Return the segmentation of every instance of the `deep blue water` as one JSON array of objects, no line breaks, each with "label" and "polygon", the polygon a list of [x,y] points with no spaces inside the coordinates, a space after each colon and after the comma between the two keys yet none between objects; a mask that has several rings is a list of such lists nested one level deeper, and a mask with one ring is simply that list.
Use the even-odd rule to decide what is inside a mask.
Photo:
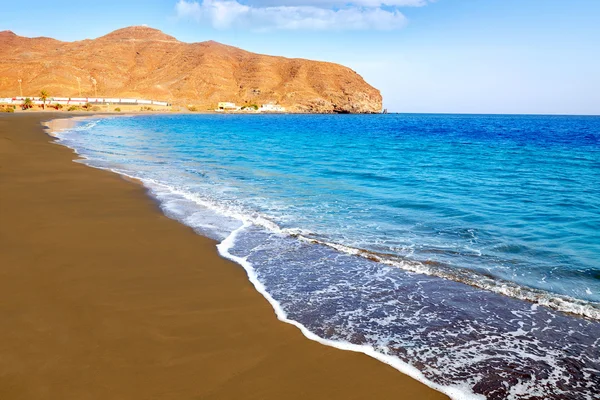
[{"label": "deep blue water", "polygon": [[491,399],[599,398],[600,378],[600,117],[420,115],[336,116],[312,115],[173,115],[91,120],[60,134],[63,142],[87,158],[86,163],[143,179],[167,214],[220,241],[229,237],[225,255],[244,259],[251,276],[264,286],[278,312],[324,339],[359,345],[420,371],[417,377],[448,393],[483,394]]}]

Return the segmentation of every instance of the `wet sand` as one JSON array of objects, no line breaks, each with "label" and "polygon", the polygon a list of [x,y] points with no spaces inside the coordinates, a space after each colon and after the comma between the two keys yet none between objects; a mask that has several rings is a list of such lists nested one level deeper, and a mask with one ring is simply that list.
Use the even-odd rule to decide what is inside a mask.
[{"label": "wet sand", "polygon": [[189,228],[164,216],[142,187],[114,174],[71,162],[75,156],[69,149],[51,143],[53,139],[44,133],[39,121],[51,118],[52,113],[0,115],[0,321],[0,399],[104,399],[446,399],[444,395],[363,354],[337,350],[306,339],[297,328],[278,321],[268,302],[255,291],[240,266],[219,257],[213,241],[197,235]]}]

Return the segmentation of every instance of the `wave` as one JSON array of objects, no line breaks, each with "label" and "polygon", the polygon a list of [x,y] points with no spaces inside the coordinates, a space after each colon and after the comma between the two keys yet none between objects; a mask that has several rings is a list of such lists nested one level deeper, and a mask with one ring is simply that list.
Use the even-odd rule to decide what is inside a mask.
[{"label": "wave", "polygon": [[334,348],[366,354],[384,363],[438,391],[447,395],[454,400],[482,400],[486,397],[474,393],[466,386],[443,386],[435,383],[427,379],[421,371],[396,357],[383,354],[370,345],[359,345],[344,341],[324,339],[311,332],[307,327],[296,321],[288,318],[286,313],[281,306],[279,302],[275,300],[260,281],[251,263],[245,258],[236,256],[231,254],[229,250],[234,247],[236,239],[239,233],[250,227],[251,223],[245,222],[242,226],[234,231],[224,240],[216,246],[220,255],[242,266],[246,271],[250,281],[258,292],[270,303],[274,310],[276,315],[280,321],[287,323],[296,327],[309,339]]},{"label": "wave", "polygon": [[323,245],[345,253],[362,257],[374,261],[401,268],[411,272],[444,278],[496,293],[545,306],[563,312],[582,316],[596,320],[600,320],[600,303],[596,303],[556,294],[537,289],[522,286],[515,283],[497,278],[489,277],[474,271],[450,267],[438,262],[422,262],[403,259],[393,256],[347,246],[341,244],[317,240],[298,235],[300,239],[313,243]]},{"label": "wave", "polygon": [[[317,239],[318,234],[302,228],[282,228],[266,216],[256,212],[245,210],[237,206],[214,202],[197,194],[151,179],[127,175],[132,178],[141,180],[150,188],[159,186],[172,193],[185,198],[203,207],[208,208],[226,217],[232,218],[264,228],[273,233],[294,237],[307,243],[326,246],[341,252],[399,268],[410,272],[433,276],[458,282],[489,291],[551,308],[555,310],[596,320],[600,320],[600,304],[523,286],[512,282],[492,277],[470,270],[453,267],[437,262],[422,262],[348,246],[343,244]],[[117,173],[126,174],[122,171],[112,170]]]}]

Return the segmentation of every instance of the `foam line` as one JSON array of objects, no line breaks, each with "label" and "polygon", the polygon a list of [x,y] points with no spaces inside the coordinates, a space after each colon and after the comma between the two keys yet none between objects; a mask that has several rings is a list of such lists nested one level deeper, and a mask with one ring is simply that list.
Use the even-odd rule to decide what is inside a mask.
[{"label": "foam line", "polygon": [[485,400],[484,396],[472,393],[467,387],[447,386],[442,386],[430,381],[417,369],[402,361],[397,358],[385,355],[376,351],[373,347],[365,345],[358,345],[346,342],[336,341],[321,338],[310,331],[303,325],[296,321],[289,319],[279,303],[271,296],[259,279],[251,263],[245,258],[235,256],[228,251],[233,248],[238,234],[253,224],[246,222],[242,226],[234,231],[224,240],[216,246],[220,255],[242,266],[247,273],[249,279],[255,288],[272,306],[278,319],[283,322],[290,324],[298,328],[306,338],[337,349],[362,353],[378,360],[390,366],[433,389],[445,394],[454,400]]}]

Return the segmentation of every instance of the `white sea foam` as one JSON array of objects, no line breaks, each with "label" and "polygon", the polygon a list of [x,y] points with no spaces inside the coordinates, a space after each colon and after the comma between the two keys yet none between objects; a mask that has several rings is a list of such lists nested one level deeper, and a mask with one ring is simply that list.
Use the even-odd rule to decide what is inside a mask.
[{"label": "white sea foam", "polygon": [[391,366],[401,372],[425,384],[430,387],[447,395],[454,400],[482,400],[486,397],[474,393],[466,386],[445,386],[439,385],[425,378],[421,371],[395,357],[386,355],[379,352],[372,346],[364,345],[358,345],[347,342],[329,340],[320,337],[316,335],[303,325],[293,320],[289,319],[280,304],[271,295],[260,281],[252,265],[246,258],[234,256],[229,251],[234,247],[236,239],[239,233],[251,226],[251,223],[246,222],[241,227],[234,231],[227,238],[217,245],[218,251],[223,257],[235,262],[242,266],[246,271],[249,279],[259,293],[264,296],[273,308],[278,319],[283,322],[290,324],[296,327],[309,339],[334,348],[361,353],[365,354]]},{"label": "white sea foam", "polygon": [[524,287],[512,282],[488,278],[473,271],[444,268],[436,268],[418,261],[405,260],[375,253],[337,243],[318,240],[312,237],[312,232],[297,228],[291,228],[283,229],[265,216],[258,213],[250,213],[237,206],[220,204],[193,193],[152,180],[146,180],[146,183],[161,187],[227,217],[233,218],[265,228],[274,233],[294,236],[306,242],[324,245],[345,253],[358,256],[416,273],[428,275],[461,282],[479,288],[515,298],[528,301],[552,308],[558,311],[580,315],[593,319],[600,320],[600,305],[582,300],[550,293],[540,290]]}]

